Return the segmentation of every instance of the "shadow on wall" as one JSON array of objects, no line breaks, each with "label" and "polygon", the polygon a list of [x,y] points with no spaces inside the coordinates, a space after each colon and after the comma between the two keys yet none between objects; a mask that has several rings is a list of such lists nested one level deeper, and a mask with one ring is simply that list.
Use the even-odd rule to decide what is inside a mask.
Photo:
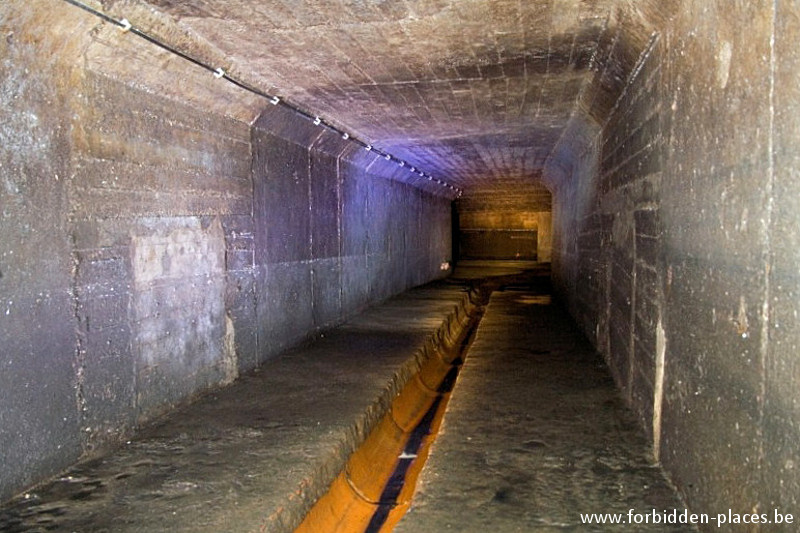
[{"label": "shadow on wall", "polygon": [[536,260],[548,263],[551,259],[552,237],[552,229],[551,192],[539,183],[534,181],[523,194],[505,199],[499,199],[487,192],[460,199],[456,202],[454,221],[454,241],[458,246],[458,255],[454,256],[460,259],[497,260]]},{"label": "shadow on wall", "polygon": [[459,234],[460,259],[520,260],[537,260],[538,233],[534,230],[463,229]]}]

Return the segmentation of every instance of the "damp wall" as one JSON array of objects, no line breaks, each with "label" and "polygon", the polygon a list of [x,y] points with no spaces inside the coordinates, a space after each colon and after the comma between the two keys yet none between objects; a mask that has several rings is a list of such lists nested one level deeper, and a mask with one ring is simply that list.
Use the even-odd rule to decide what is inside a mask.
[{"label": "damp wall", "polygon": [[20,1],[0,6],[0,105],[4,108],[0,134],[0,396],[0,500],[4,500],[99,449],[125,438],[140,424],[208,390],[224,385],[282,350],[388,296],[447,274],[439,266],[450,259],[451,203],[400,182],[389,167],[336,136],[215,80],[210,74],[135,41],[64,4],[34,10]]},{"label": "damp wall", "polygon": [[[545,178],[554,188],[554,282],[574,317],[608,363],[625,399],[638,415],[653,445],[653,451],[694,512],[728,512],[796,512],[800,496],[796,460],[800,438],[800,407],[797,402],[800,277],[797,272],[798,220],[797,146],[800,140],[796,109],[800,103],[796,43],[800,29],[790,3],[754,2],[738,4],[687,1],[654,19],[655,32],[642,54],[634,57],[637,65],[608,114],[598,119],[589,107],[575,117],[549,162]],[[622,24],[600,47],[598,79],[612,74],[616,56],[625,56],[629,28]]]}]

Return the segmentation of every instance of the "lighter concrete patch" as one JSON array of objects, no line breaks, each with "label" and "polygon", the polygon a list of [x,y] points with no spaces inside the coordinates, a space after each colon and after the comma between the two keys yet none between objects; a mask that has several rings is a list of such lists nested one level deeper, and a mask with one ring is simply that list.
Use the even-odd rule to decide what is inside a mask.
[{"label": "lighter concrete patch", "polygon": [[718,85],[720,89],[724,89],[727,85],[729,76],[733,49],[733,44],[729,41],[723,41],[720,46],[717,58],[717,69],[716,76]]}]

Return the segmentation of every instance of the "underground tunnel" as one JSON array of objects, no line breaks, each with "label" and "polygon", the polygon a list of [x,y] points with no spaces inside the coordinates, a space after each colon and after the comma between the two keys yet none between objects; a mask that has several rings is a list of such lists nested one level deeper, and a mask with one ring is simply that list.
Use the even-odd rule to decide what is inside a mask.
[{"label": "underground tunnel", "polygon": [[[386,531],[575,531],[796,531],[799,518],[800,311],[800,6],[790,1],[657,0],[223,0],[4,0],[0,8],[0,525],[3,531]],[[382,500],[392,482],[370,447],[389,449],[416,481]],[[419,442],[415,449],[383,438],[391,432]],[[337,488],[355,495],[350,504],[336,498]]]}]

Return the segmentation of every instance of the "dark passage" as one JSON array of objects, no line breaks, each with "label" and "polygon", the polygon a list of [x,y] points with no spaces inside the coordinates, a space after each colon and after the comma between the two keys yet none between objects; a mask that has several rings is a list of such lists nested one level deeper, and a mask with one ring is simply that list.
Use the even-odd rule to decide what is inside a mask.
[{"label": "dark passage", "polygon": [[526,230],[486,230],[470,229],[461,231],[459,235],[459,246],[461,258],[465,259],[512,260],[537,260],[537,232]]}]

